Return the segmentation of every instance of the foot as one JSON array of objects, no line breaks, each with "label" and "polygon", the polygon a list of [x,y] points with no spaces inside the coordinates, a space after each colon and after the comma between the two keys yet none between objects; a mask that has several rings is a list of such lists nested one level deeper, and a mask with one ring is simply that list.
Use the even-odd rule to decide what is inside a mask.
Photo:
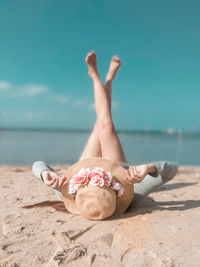
[{"label": "foot", "polygon": [[115,56],[114,56],[111,61],[109,70],[107,75],[106,80],[113,80],[115,77],[117,72],[121,65],[121,61],[119,57]]},{"label": "foot", "polygon": [[93,52],[93,51],[89,53],[86,57],[86,63],[88,64],[89,72],[89,76],[92,78],[94,78],[95,75],[98,74],[97,67],[97,58],[95,52]]}]

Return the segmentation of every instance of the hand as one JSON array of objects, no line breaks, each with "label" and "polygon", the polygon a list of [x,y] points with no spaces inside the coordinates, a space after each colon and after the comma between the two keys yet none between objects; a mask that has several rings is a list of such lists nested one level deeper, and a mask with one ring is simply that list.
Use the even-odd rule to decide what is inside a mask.
[{"label": "hand", "polygon": [[67,178],[65,176],[61,176],[57,173],[52,171],[43,171],[42,173],[42,177],[44,181],[44,183],[48,186],[53,187],[51,188],[62,189],[67,183]]},{"label": "hand", "polygon": [[130,166],[128,171],[127,169],[126,171],[127,175],[125,179],[129,184],[136,183],[140,183],[148,173],[149,172],[149,168],[148,164],[142,164],[144,165],[134,166]]}]

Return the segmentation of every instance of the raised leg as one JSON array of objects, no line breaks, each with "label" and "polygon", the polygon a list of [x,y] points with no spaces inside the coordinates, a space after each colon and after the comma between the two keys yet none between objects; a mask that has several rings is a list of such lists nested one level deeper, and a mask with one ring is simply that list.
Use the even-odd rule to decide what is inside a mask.
[{"label": "raised leg", "polygon": [[111,61],[109,70],[106,77],[105,87],[107,94],[108,99],[110,104],[110,111],[111,109],[111,104],[112,100],[111,102],[112,96],[112,82],[113,80],[116,76],[117,72],[121,65],[121,60],[118,58],[120,57],[114,56]]},{"label": "raised leg", "polygon": [[102,153],[102,157],[118,162],[126,162],[125,156],[121,145],[118,137],[115,130],[111,115],[110,104],[105,87],[103,85],[97,70],[97,64],[96,55],[93,51],[87,55],[86,61],[88,65],[90,77],[93,79],[94,85],[95,104],[97,116],[97,124],[99,137],[101,148]]},{"label": "raised leg", "polygon": [[[88,157],[102,157],[101,145],[100,143],[98,130],[97,121],[96,122],[93,129],[93,130],[85,147],[81,155],[80,160],[81,160]],[[115,77],[117,72],[121,65],[121,63],[120,59],[116,56],[114,56],[111,61],[109,70],[106,77],[105,87],[107,95],[109,102],[109,106],[111,111],[111,107],[112,89],[112,82]]]},{"label": "raised leg", "polygon": [[84,149],[81,155],[79,160],[81,160],[85,158],[92,157],[101,157],[102,155],[100,142],[98,133],[98,129],[97,122],[95,124],[92,132]]}]

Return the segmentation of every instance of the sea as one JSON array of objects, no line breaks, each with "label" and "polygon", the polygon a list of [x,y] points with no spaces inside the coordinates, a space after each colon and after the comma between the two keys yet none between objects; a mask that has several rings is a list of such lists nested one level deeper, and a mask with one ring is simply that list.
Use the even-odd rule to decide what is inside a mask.
[{"label": "sea", "polygon": [[[48,129],[44,130],[38,129],[0,129],[0,165],[32,165],[35,160],[42,160],[49,164],[60,165],[70,165],[76,162],[79,158],[90,135],[90,131],[80,130],[56,130]],[[185,166],[200,166],[200,134],[192,134],[177,132],[171,132],[129,131],[119,131],[118,134],[126,156],[128,163],[134,165],[150,162],[167,160]]]}]

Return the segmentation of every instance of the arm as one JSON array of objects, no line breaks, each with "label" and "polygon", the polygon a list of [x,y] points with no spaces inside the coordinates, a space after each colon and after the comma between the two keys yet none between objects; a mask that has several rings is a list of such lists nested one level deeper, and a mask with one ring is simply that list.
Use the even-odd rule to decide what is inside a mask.
[{"label": "arm", "polygon": [[169,162],[161,161],[162,162],[157,162],[153,163],[140,165],[138,166],[130,166],[128,171],[127,169],[127,174],[126,181],[130,183],[139,183],[144,179],[147,174],[149,174],[154,177],[161,175],[162,177],[166,182],[171,179],[176,175],[177,171],[177,165],[174,164]]}]

